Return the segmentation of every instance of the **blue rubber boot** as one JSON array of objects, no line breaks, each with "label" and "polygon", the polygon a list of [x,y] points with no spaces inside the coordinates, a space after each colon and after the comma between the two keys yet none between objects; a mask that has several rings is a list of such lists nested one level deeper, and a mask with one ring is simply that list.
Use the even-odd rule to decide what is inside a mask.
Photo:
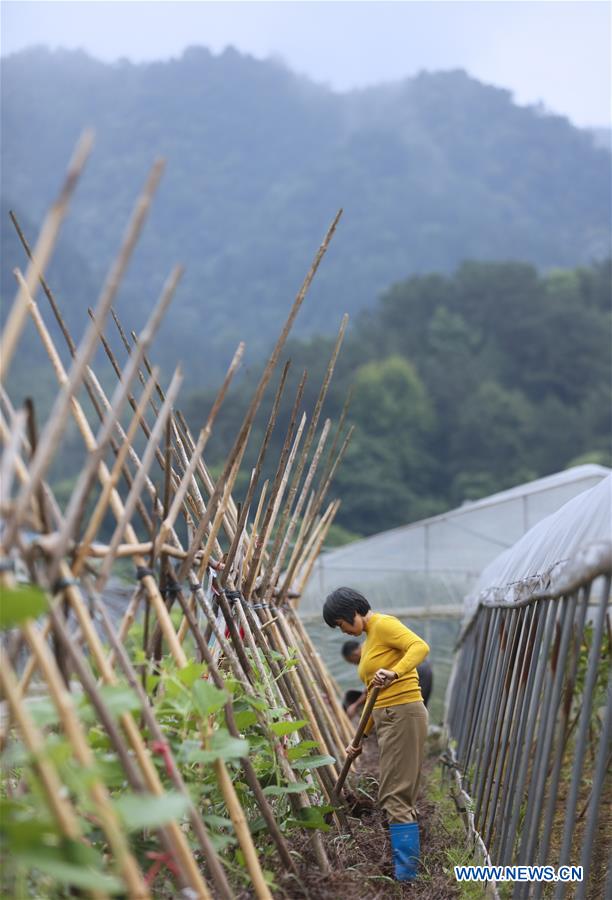
[{"label": "blue rubber boot", "polygon": [[417,879],[418,871],[420,850],[419,829],[417,822],[412,822],[404,824],[390,824],[389,828],[394,866],[396,880],[401,881],[411,881]]}]

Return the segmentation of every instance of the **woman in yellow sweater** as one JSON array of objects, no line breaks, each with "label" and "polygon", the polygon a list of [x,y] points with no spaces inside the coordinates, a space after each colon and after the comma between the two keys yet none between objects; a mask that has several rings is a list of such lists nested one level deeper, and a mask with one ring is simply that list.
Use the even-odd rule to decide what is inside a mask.
[{"label": "woman in yellow sweater", "polygon": [[[323,618],[330,627],[339,627],[343,633],[356,636],[366,633],[357,673],[368,689],[382,687],[375,704],[373,714],[365,729],[366,736],[375,727],[379,746],[380,766],[379,799],[388,816],[396,879],[403,881],[416,879],[419,856],[419,834],[415,804],[418,790],[429,716],[423,702],[416,668],[429,653],[429,645],[394,617],[373,612],[367,599],[357,591],[342,586],[328,596],[323,607]],[[345,751],[354,759],[362,750],[350,744]]]}]

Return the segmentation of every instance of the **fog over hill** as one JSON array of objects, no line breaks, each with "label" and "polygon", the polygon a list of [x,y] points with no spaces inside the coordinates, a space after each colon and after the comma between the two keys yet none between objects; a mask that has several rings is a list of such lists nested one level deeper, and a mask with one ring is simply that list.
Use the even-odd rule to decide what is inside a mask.
[{"label": "fog over hill", "polygon": [[167,169],[154,209],[118,303],[127,324],[138,328],[176,260],[188,267],[155,355],[167,369],[181,356],[191,386],[217,382],[239,337],[246,339],[251,360],[266,349],[338,207],[345,214],[298,323],[298,332],[331,332],[343,312],[370,307],[389,285],[416,273],[453,271],[463,260],[523,260],[544,269],[582,264],[604,256],[610,247],[610,153],[564,118],[514,104],[510,92],[480,83],[462,71],[424,73],[394,84],[340,94],[298,77],[277,62],[256,60],[230,49],[218,56],[194,46],[179,59],[151,64],[102,63],[80,53],[33,48],[2,60],[2,296],[12,296],[16,244],[5,210],[14,208],[33,234],[57,188],[79,132],[89,124],[96,129],[96,149],[77,192],[61,243],[62,266],[51,272],[71,323],[84,327],[88,302],[115,253],[132,204],[155,157],[167,158]]}]

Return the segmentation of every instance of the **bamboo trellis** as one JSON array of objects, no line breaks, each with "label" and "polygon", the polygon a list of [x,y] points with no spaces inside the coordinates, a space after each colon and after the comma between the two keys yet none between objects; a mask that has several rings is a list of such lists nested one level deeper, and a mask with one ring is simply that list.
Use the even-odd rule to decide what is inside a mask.
[{"label": "bamboo trellis", "polygon": [[[346,812],[334,802],[334,787],[351,733],[330,677],[293,609],[340,504],[324,500],[350,439],[343,412],[324,466],[319,467],[332,422],[318,423],[346,327],[345,316],[311,417],[302,411],[302,377],[274,478],[259,485],[290,364],[284,365],[245,497],[239,506],[232,495],[256,417],[278,365],[288,335],[338,224],[337,213],[294,301],[218,479],[213,476],[202,455],[244,351],[240,343],[211,410],[196,438],[176,404],[182,377],[178,368],[164,390],[148,353],[182,273],[174,268],[141,334],[129,338],[113,305],[161,176],[164,164],[156,163],[135,206],[117,258],[106,279],[87,332],[77,346],[43,273],[92,142],[88,135],[80,142],[59,196],[32,252],[15,216],[10,214],[29,261],[26,275],[15,269],[18,291],[2,339],[2,375],[7,375],[29,314],[58,384],[56,403],[38,435],[32,405],[17,410],[5,390],[1,391],[1,585],[9,610],[0,675],[4,706],[2,745],[6,753],[19,741],[28,761],[5,776],[8,803],[31,790],[41,799],[67,855],[60,882],[100,898],[120,891],[132,898],[155,896],[169,879],[174,896],[232,898],[240,881],[235,855],[220,847],[219,834],[193,796],[181,752],[173,750],[157,700],[164,696],[163,670],[169,659],[188,687],[194,661],[222,699],[217,716],[202,709],[198,728],[206,761],[201,764],[224,803],[244,869],[258,898],[273,896],[236,783],[246,784],[281,870],[299,882],[298,867],[282,823],[281,811],[289,809],[296,823],[310,824],[318,806],[333,810],[334,827],[347,831]],[[149,827],[132,829],[97,763],[81,708],[88,700],[124,781],[143,803],[177,794],[185,801],[180,811]],[[83,442],[87,458],[62,509],[47,478],[71,417]],[[243,738],[245,732],[232,698],[233,684],[251,705],[251,726],[267,744],[284,785],[271,792]],[[130,558],[135,566],[134,590],[118,624],[113,621],[103,597],[116,562]],[[86,805],[49,747],[58,735],[65,739],[71,767],[85,776]],[[71,363],[66,367],[34,296],[39,284],[63,336]],[[110,398],[91,363],[101,343],[118,379]],[[309,829],[308,851],[323,874],[330,871],[329,854],[318,830]],[[18,607],[26,583],[37,586],[47,605],[26,619]],[[91,824],[103,851],[92,883],[76,865],[92,847]],[[39,723],[31,713],[32,692],[45,695],[56,713],[53,724]],[[233,758],[210,751],[221,724],[237,744]],[[108,691],[128,686],[134,706],[115,713]],[[104,330],[109,313],[127,355],[122,364]],[[318,754],[317,765],[296,754],[304,742]],[[110,540],[101,540],[101,527],[114,519]],[[153,864],[145,871],[144,839]],[[79,401],[84,388],[89,403]]]}]

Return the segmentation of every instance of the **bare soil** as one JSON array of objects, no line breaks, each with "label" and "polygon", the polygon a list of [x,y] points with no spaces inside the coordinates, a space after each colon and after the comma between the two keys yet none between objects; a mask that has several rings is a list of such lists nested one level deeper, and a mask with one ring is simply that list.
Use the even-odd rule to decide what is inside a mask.
[{"label": "bare soil", "polygon": [[421,845],[421,874],[415,883],[401,883],[394,880],[391,851],[384,813],[377,805],[378,749],[374,735],[365,744],[350,794],[353,804],[350,835],[339,834],[334,828],[322,836],[332,867],[331,875],[322,875],[316,864],[308,836],[303,834],[294,835],[290,848],[299,854],[300,882],[291,876],[277,874],[277,886],[273,893],[280,900],[372,900],[410,897],[422,900],[445,900],[460,896],[446,853],[457,848],[457,816],[454,832],[448,821],[448,806],[443,814],[427,796],[433,791],[439,793],[440,769],[437,744],[430,743],[424,768],[418,807]]}]

